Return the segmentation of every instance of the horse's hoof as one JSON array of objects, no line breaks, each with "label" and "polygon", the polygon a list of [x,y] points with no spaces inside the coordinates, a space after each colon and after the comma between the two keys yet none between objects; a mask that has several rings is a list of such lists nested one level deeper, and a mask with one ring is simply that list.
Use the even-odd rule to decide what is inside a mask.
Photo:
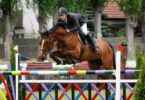
[{"label": "horse's hoof", "polygon": [[67,63],[64,59],[62,63],[63,65],[67,64]]},{"label": "horse's hoof", "polygon": [[58,63],[55,65],[60,65],[62,63]]},{"label": "horse's hoof", "polygon": [[42,61],[45,63],[46,63],[50,62],[47,60]]}]

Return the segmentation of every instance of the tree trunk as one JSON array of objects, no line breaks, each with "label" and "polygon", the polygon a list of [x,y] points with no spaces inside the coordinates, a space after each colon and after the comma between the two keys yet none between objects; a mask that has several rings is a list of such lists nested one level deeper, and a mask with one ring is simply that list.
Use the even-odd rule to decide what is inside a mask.
[{"label": "tree trunk", "polygon": [[127,38],[128,52],[128,59],[131,60],[135,59],[135,49],[134,36],[134,26],[132,21],[130,20],[132,20],[129,16],[127,17],[126,18],[126,32]]},{"label": "tree trunk", "polygon": [[97,37],[98,38],[102,38],[101,25],[102,27],[101,23],[101,19],[102,21],[101,16],[101,10],[100,12],[99,8],[95,7],[94,10],[94,21],[95,19],[94,24],[94,30]]},{"label": "tree trunk", "polygon": [[5,35],[4,48],[4,54],[5,60],[9,60],[10,58],[10,46],[13,42],[12,37],[12,30],[10,20],[10,16],[8,15],[6,15],[4,20],[5,22]]},{"label": "tree trunk", "polygon": [[46,31],[46,23],[39,15],[38,18],[39,30],[42,32]]},{"label": "tree trunk", "polygon": [[143,54],[145,54],[145,19],[143,15],[142,17],[141,20],[142,18],[141,24],[142,36],[142,46],[141,44]]}]

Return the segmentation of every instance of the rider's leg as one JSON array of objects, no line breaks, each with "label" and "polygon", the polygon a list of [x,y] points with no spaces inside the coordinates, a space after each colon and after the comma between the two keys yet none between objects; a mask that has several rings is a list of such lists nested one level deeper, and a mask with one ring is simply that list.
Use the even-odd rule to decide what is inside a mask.
[{"label": "rider's leg", "polygon": [[87,24],[85,23],[81,28],[82,32],[84,33],[85,37],[86,38],[88,43],[89,43],[96,54],[100,53],[97,51],[99,51],[95,43],[95,41],[87,29]]},{"label": "rider's leg", "polygon": [[82,42],[83,46],[87,45],[86,44],[85,37],[82,31],[77,32],[79,33],[79,36]]},{"label": "rider's leg", "polygon": [[96,54],[98,54],[98,50],[99,51],[95,43],[95,41],[92,36],[91,36],[89,33],[85,36],[88,42],[91,46],[93,50],[94,50]]}]

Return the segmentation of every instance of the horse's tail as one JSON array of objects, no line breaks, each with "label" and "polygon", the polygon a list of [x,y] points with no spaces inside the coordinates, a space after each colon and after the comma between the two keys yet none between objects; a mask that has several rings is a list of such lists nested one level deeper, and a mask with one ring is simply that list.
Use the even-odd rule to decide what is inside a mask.
[{"label": "horse's tail", "polygon": [[107,41],[107,44],[111,47],[113,54],[113,66],[115,70],[116,68],[116,63],[115,58],[115,54],[113,46],[109,43]]}]

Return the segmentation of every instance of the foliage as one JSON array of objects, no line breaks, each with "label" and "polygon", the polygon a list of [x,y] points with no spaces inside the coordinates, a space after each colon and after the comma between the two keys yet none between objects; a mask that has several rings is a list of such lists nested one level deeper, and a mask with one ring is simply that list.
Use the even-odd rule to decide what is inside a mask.
[{"label": "foliage", "polygon": [[118,29],[118,30],[115,34],[115,36],[119,37],[126,36],[125,32],[126,34],[126,32],[124,28],[122,28]]},{"label": "foliage", "polygon": [[[54,76],[58,79],[72,79],[74,77],[70,75],[56,75]],[[64,70],[72,70],[72,68],[68,67],[69,68],[65,67],[67,68],[54,68],[54,70],[58,71],[62,71],[61,70],[63,71]]]},{"label": "foliage", "polygon": [[[54,14],[57,8],[56,3],[57,5],[57,0],[33,0],[33,6],[34,8],[38,8],[39,13],[39,17],[43,18],[44,19],[48,18],[49,16],[49,14]],[[29,1],[31,0],[27,0]]]},{"label": "foliage", "polygon": [[145,100],[145,61],[144,63],[145,59],[145,55],[143,55],[141,61],[142,59],[142,62],[141,67],[142,65],[141,70],[139,77],[138,83],[136,84],[135,91],[135,96],[134,100]]},{"label": "foliage", "polygon": [[19,90],[18,88],[19,94],[19,98],[17,99],[22,100],[24,100],[21,98],[24,98],[24,94],[26,94],[26,89],[24,84],[19,84]]},{"label": "foliage", "polygon": [[[98,20],[97,18],[97,14],[100,14],[100,17],[104,8],[106,5],[110,0],[87,0],[88,4],[86,5],[87,9],[88,23],[89,30],[93,31],[94,33],[93,32],[94,35],[97,34],[97,30],[101,30],[101,28],[97,26],[101,26],[101,22],[100,24]],[[101,20],[101,16],[100,18],[99,20]],[[100,34],[102,34],[101,32]],[[95,29],[96,28],[98,29]]]},{"label": "foliage", "polygon": [[21,3],[20,0],[2,0],[2,2],[0,2],[0,8],[3,12],[3,17],[7,15],[10,15],[11,20],[15,21],[19,15],[20,16],[22,13],[22,7],[21,9],[22,5],[22,1]]},{"label": "foliage", "polygon": [[124,26],[122,25],[109,24],[106,22],[102,22],[102,33],[103,37],[119,37],[126,36],[126,32]]},{"label": "foliage", "polygon": [[79,12],[83,13],[88,6],[88,2],[87,1],[89,0],[85,0],[85,3],[84,0],[64,0],[66,1],[62,0],[58,0],[58,8],[64,6],[62,7],[66,7],[68,10],[68,11],[73,12],[77,12],[81,13]]},{"label": "foliage", "polygon": [[11,44],[10,51],[10,62],[12,67],[15,67],[15,55],[14,44]]},{"label": "foliage", "polygon": [[[34,8],[34,9],[38,8],[39,13],[39,17],[42,17],[40,18],[45,19],[49,17],[49,15],[54,14],[56,13],[58,8],[61,7],[65,7],[69,10],[67,11],[74,12],[83,12],[86,7],[88,7],[87,4],[89,4],[85,1],[84,3],[84,0],[34,0],[31,2],[30,0],[27,0],[27,4]],[[32,6],[31,4],[32,3]]]},{"label": "foliage", "polygon": [[89,31],[94,32],[94,15],[91,13],[93,13],[90,7],[85,11],[85,16],[87,16],[88,20],[87,24],[88,28]]},{"label": "foliage", "polygon": [[102,10],[105,6],[106,3],[107,5],[108,1],[111,1],[109,0],[89,0],[89,2],[92,8],[95,8],[96,7]]},{"label": "foliage", "polygon": [[131,15],[134,14],[132,15],[137,14],[135,15],[139,14],[140,10],[141,11],[142,4],[142,0],[113,0],[115,1],[119,4],[121,9],[124,13],[128,15]]},{"label": "foliage", "polygon": [[123,46],[127,46],[127,41],[125,36],[120,36],[120,44]]},{"label": "foliage", "polygon": [[29,0],[27,0],[27,4],[34,8],[34,9],[38,8],[39,10],[39,15],[43,18],[47,18],[48,16],[48,14],[52,14],[56,13],[57,9],[60,7],[65,7],[69,10],[67,11],[74,12],[79,12],[83,13],[90,5],[93,6],[104,7],[105,5],[103,4],[106,4],[109,0],[85,0],[85,3],[84,0],[32,0],[32,2]]},{"label": "foliage", "polygon": [[137,44],[136,51],[136,59],[137,65],[136,69],[140,69],[142,64],[143,64],[142,55],[141,51],[141,47],[138,45]]},{"label": "foliage", "polygon": [[13,42],[12,36],[11,33],[13,32],[15,25],[15,23],[18,18],[22,13],[22,7],[24,7],[20,4],[22,4],[20,0],[2,0],[0,3],[0,9],[2,10],[3,14],[2,19],[4,23],[4,30],[5,28],[4,33],[3,31],[5,38],[6,36],[5,40],[4,45],[8,45],[3,47],[5,47],[4,50],[4,55],[6,60],[9,60],[10,56],[10,46],[11,42]]},{"label": "foliage", "polygon": [[144,20],[145,18],[145,0],[142,0],[142,6],[140,12],[140,14],[144,16]]}]

